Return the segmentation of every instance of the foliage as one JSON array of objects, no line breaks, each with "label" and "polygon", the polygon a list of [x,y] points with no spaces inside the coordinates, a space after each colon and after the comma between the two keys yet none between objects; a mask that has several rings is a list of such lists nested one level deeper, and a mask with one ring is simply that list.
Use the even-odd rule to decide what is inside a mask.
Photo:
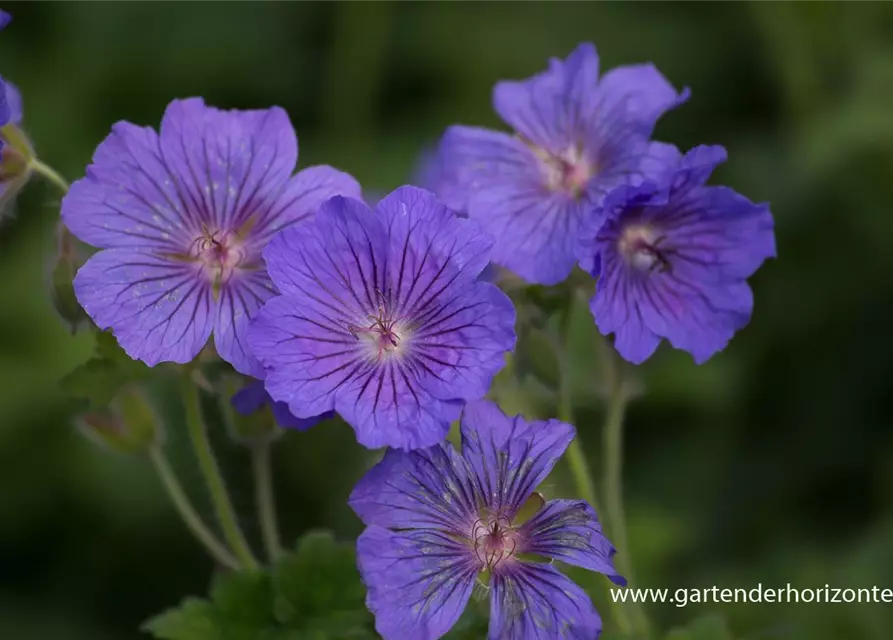
[{"label": "foliage", "polygon": [[218,573],[213,579],[208,600],[192,597],[184,600],[178,608],[167,611],[146,622],[142,628],[161,640],[359,640],[376,637],[372,630],[372,619],[364,604],[365,593],[356,570],[353,545],[337,544],[331,534],[326,532],[313,532],[305,535],[299,542],[295,550],[282,556],[271,571]]}]

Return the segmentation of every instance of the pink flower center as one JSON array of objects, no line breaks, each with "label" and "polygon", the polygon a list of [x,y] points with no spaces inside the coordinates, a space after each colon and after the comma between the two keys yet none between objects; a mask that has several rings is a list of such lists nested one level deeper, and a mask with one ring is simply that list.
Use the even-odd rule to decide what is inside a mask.
[{"label": "pink flower center", "polygon": [[646,225],[632,224],[624,228],[618,240],[618,249],[621,254],[631,266],[640,271],[652,272],[656,270],[663,272],[668,271],[672,266],[665,256],[666,251],[662,252],[659,247],[666,237],[658,234],[652,227]]},{"label": "pink flower center", "polygon": [[358,340],[363,339],[368,342],[376,359],[380,361],[384,358],[399,351],[402,343],[401,333],[405,333],[405,329],[401,330],[400,324],[388,310],[382,295],[376,292],[379,299],[377,313],[366,316],[370,323],[367,327],[348,324],[346,329]]},{"label": "pink flower center", "polygon": [[246,251],[239,241],[238,235],[232,232],[219,230],[213,232],[203,226],[202,232],[192,243],[188,252],[189,258],[202,265],[209,279],[215,284],[215,296],[221,286],[227,282],[246,257]]},{"label": "pink flower center", "polygon": [[587,157],[580,145],[574,145],[557,154],[553,154],[528,142],[528,145],[539,160],[546,187],[552,191],[559,191],[576,198],[581,195],[590,179],[595,175],[595,166]]},{"label": "pink flower center", "polygon": [[482,570],[492,570],[501,563],[513,558],[519,543],[518,534],[509,521],[505,516],[499,516],[494,519],[483,520],[479,519],[473,524],[472,537],[475,555],[480,565]]}]

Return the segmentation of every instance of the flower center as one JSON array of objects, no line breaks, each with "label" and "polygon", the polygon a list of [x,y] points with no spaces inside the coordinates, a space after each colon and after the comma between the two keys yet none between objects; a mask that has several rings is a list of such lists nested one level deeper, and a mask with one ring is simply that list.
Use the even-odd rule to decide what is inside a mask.
[{"label": "flower center", "polygon": [[402,334],[406,333],[400,326],[398,321],[388,309],[381,293],[377,291],[378,305],[376,313],[368,315],[369,325],[363,326],[348,324],[346,329],[358,340],[365,340],[371,348],[371,352],[379,361],[386,357],[399,352],[402,344]]},{"label": "flower center", "polygon": [[557,154],[553,154],[528,142],[526,142],[539,160],[546,186],[549,190],[563,192],[575,198],[580,196],[588,183],[595,173],[595,166],[587,157],[581,146],[574,145]]},{"label": "flower center", "polygon": [[508,519],[504,516],[499,516],[494,519],[479,519],[473,524],[472,538],[476,558],[480,564],[481,570],[492,570],[501,563],[513,557],[518,546],[518,535]]},{"label": "flower center", "polygon": [[663,272],[670,270],[671,266],[665,255],[666,251],[662,252],[659,248],[666,237],[658,234],[652,227],[646,225],[629,225],[623,229],[618,241],[618,249],[628,263],[638,270],[651,273],[656,270]]},{"label": "flower center", "polygon": [[229,280],[235,271],[246,258],[246,251],[240,242],[237,234],[229,231],[218,230],[213,232],[203,225],[201,234],[191,243],[188,253],[190,259],[202,265],[207,276],[214,284],[215,297],[219,292],[219,288]]}]

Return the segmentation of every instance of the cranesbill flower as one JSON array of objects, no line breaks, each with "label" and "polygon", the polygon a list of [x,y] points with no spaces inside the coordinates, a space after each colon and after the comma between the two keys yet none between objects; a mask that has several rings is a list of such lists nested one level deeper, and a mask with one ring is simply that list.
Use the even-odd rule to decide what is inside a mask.
[{"label": "cranesbill flower", "polygon": [[584,229],[578,250],[582,267],[598,278],[596,293],[589,305],[602,334],[615,333],[615,347],[624,358],[638,364],[654,353],[662,337],[668,339],[675,348],[687,350],[699,364],[726,346],[735,331],[748,324],[753,306],[752,292],[746,281],[766,259],[776,255],[773,220],[767,204],[755,204],[727,187],[703,186],[715,167],[726,159],[726,151],[720,146],[699,146],[679,158],[663,180],[634,187],[621,187],[607,196],[603,207],[607,222]]},{"label": "cranesbill flower", "polygon": [[[12,106],[10,105],[6,87],[7,86],[2,77],[0,77],[0,127],[6,125],[10,120],[12,116]],[[0,32],[12,21],[12,16],[7,12],[0,10]],[[2,141],[0,141],[0,148],[2,148]]]},{"label": "cranesbill flower", "polygon": [[77,238],[102,249],[79,270],[74,285],[78,301],[101,329],[111,328],[126,353],[151,365],[164,361],[186,363],[196,356],[213,332],[217,353],[242,373],[263,378],[263,369],[247,349],[245,335],[249,318],[275,291],[262,260],[262,250],[276,232],[309,216],[321,201],[337,193],[360,195],[355,179],[328,166],[310,167],[292,176],[298,153],[297,138],[284,110],[223,111],[206,106],[200,98],[173,101],[165,112],[159,132],[121,121],[98,148],[84,178],[73,184],[62,205],[62,220]]},{"label": "cranesbill flower", "polygon": [[312,427],[322,421],[334,417],[334,413],[330,412],[308,418],[298,418],[291,413],[286,403],[273,401],[265,389],[263,381],[258,380],[247,385],[232,396],[231,404],[240,414],[249,415],[269,405],[276,423],[279,427],[297,429],[303,431]]},{"label": "cranesbill flower", "polygon": [[575,263],[574,248],[580,223],[600,204],[605,194],[618,184],[635,183],[661,169],[669,146],[649,141],[655,122],[664,112],[687,99],[687,90],[680,95],[651,64],[619,67],[599,77],[599,60],[593,44],[582,44],[564,60],[552,59],[548,70],[524,81],[502,81],[494,87],[493,102],[498,115],[515,130],[515,135],[470,126],[452,126],[441,140],[438,184],[442,185],[439,194],[452,207],[465,211],[496,238],[492,260],[531,282],[552,285],[568,277]]},{"label": "cranesbill flower", "polygon": [[274,400],[286,402],[297,417],[310,417],[333,409],[355,428],[359,443],[371,448],[386,446],[410,449],[432,445],[446,437],[450,421],[458,419],[463,402],[483,398],[494,374],[503,367],[505,354],[515,345],[514,309],[508,297],[493,284],[476,280],[488,260],[492,240],[472,221],[457,218],[429,192],[413,187],[401,187],[381,200],[373,213],[362,201],[336,197],[322,205],[313,222],[285,230],[271,241],[264,255],[271,276],[282,295],[269,301],[255,318],[249,332],[250,345],[267,370],[265,386]]},{"label": "cranesbill flower", "polygon": [[23,115],[21,94],[14,84],[0,80],[0,208],[13,199],[19,190],[27,183],[32,171],[30,163],[34,156],[34,152],[29,140],[20,127]]},{"label": "cranesbill flower", "polygon": [[509,418],[491,401],[479,401],[466,406],[461,423],[461,451],[443,443],[426,449],[406,452],[392,450],[354,487],[349,504],[368,527],[358,539],[358,565],[367,589],[367,604],[376,617],[376,630],[387,640],[433,640],[446,634],[463,612],[477,580],[488,588],[490,603],[490,640],[566,639],[593,640],[601,630],[600,618],[587,594],[549,562],[555,560],[606,574],[615,583],[624,585],[611,560],[615,550],[603,534],[593,508],[579,500],[545,500],[534,490],[547,476],[574,437],[574,427],[556,420],[527,423],[521,416]]}]

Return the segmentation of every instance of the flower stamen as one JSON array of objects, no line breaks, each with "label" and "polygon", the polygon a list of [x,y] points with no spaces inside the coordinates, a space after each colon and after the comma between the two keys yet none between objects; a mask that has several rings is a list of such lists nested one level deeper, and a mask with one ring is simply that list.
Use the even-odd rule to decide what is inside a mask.
[{"label": "flower stamen", "polygon": [[189,259],[202,265],[208,277],[213,283],[212,287],[215,299],[219,296],[219,292],[222,286],[226,284],[246,257],[246,252],[239,242],[237,234],[221,230],[212,231],[203,223],[201,234],[193,240],[187,253]]},{"label": "flower stamen", "polygon": [[519,135],[520,140],[528,146],[539,161],[544,178],[546,187],[551,191],[559,191],[567,194],[574,198],[579,198],[589,181],[595,174],[595,166],[589,159],[581,145],[575,144],[556,154],[550,152],[534,144],[523,136]]},{"label": "flower stamen", "polygon": [[652,273],[656,271],[662,273],[671,272],[672,266],[666,255],[671,252],[660,248],[667,236],[659,235],[650,227],[646,225],[630,225],[623,230],[618,241],[618,249],[628,263],[638,270]]},{"label": "flower stamen", "polygon": [[386,301],[380,290],[376,289],[376,298],[378,302],[377,313],[368,315],[367,319],[371,321],[370,325],[363,327],[352,324],[347,325],[348,332],[357,340],[364,336],[368,337],[377,350],[376,360],[380,361],[386,354],[396,351],[400,344],[401,337],[396,331],[398,322],[387,309]]},{"label": "flower stamen", "polygon": [[486,521],[480,518],[475,521],[472,528],[472,538],[475,556],[481,567],[481,571],[492,571],[501,563],[513,557],[518,545],[517,535],[510,521],[504,516],[499,516],[494,520]]}]

